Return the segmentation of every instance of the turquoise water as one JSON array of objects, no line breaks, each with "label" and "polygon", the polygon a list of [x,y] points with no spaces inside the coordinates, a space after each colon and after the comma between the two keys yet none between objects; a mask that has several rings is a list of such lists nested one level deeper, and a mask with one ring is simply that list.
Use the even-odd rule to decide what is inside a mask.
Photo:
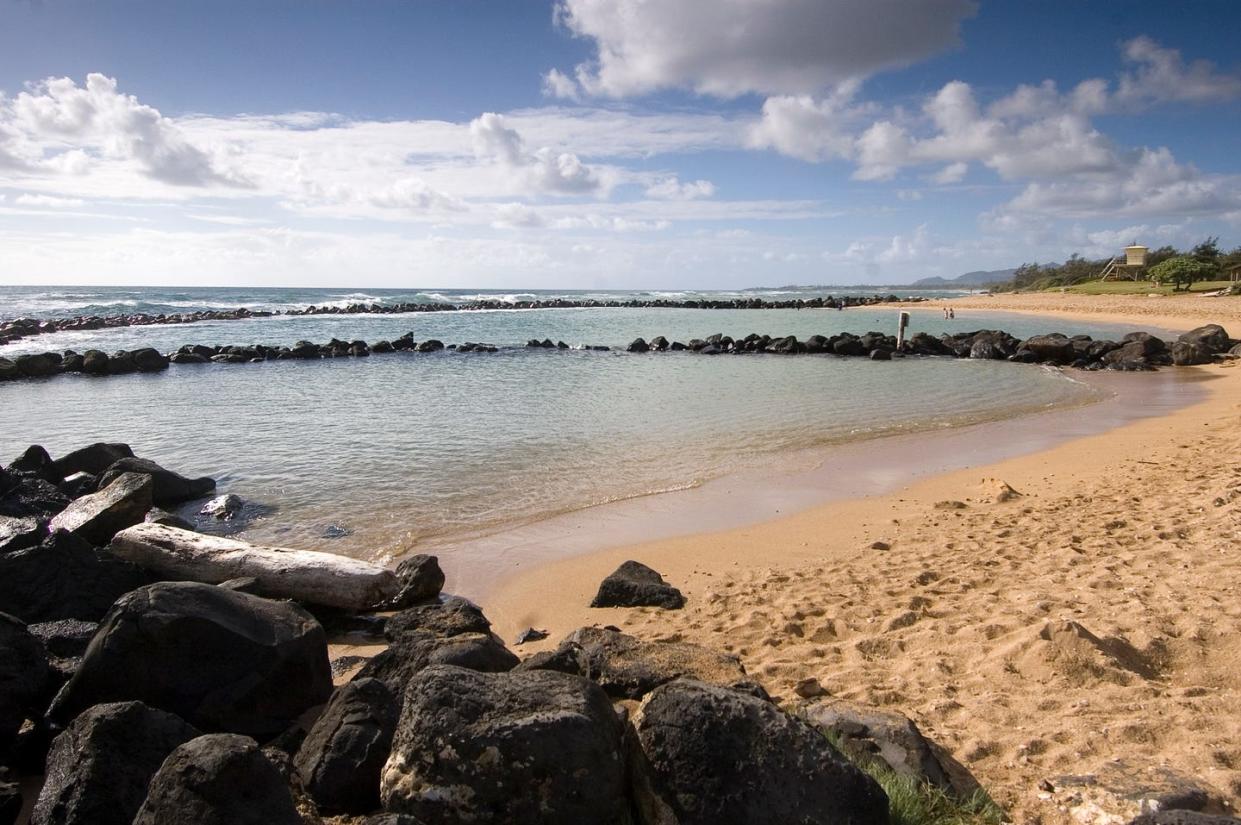
[{"label": "turquoise water", "polygon": [[[7,460],[35,442],[58,454],[95,440],[119,440],[185,474],[215,476],[223,489],[277,508],[242,534],[252,540],[385,559],[461,537],[617,499],[690,486],[733,470],[778,461],[791,450],[900,432],[934,429],[1089,401],[1095,392],[1056,370],[1005,363],[912,358],[885,363],[829,357],[650,355],[581,351],[529,351],[519,345],[531,338],[620,346],[639,336],[686,340],[719,332],[739,337],[751,332],[799,336],[894,329],[896,310],[895,309],[716,311],[657,309],[581,309],[275,318],[45,335],[0,348],[0,355],[32,350],[153,346],[167,350],[186,343],[259,343],[394,338],[409,330],[417,340],[478,341],[516,347],[493,354],[399,353],[368,358],[173,367],[165,373],[99,379],[78,375],[0,384],[0,458]],[[978,313],[947,323],[936,312],[917,312],[914,332],[1001,327],[1019,336],[1052,330],[1045,321]],[[1124,330],[1078,323],[1062,332],[1115,336]],[[351,531],[345,538],[324,538],[329,524]]]}]

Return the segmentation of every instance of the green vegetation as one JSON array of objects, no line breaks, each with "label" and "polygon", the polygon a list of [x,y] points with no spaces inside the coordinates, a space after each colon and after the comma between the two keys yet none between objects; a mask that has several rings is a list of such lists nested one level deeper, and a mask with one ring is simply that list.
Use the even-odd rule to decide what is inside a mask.
[{"label": "green vegetation", "polygon": [[1091,294],[1115,294],[1187,291],[1203,291],[1206,283],[1217,283],[1216,288],[1226,288],[1228,283],[1218,281],[1219,276],[1230,268],[1241,263],[1241,245],[1226,253],[1220,251],[1217,237],[1209,237],[1185,253],[1169,245],[1148,251],[1146,269],[1138,273],[1138,280],[1100,281],[1101,276],[1110,259],[1088,259],[1075,254],[1062,264],[1025,263],[1018,267],[1010,281],[996,286],[997,291],[1032,292],[1070,288],[1075,292],[1087,292]]},{"label": "green vegetation", "polygon": [[[1139,281],[1100,281],[1096,280],[1065,287],[1053,288],[1049,291],[1065,291],[1075,294],[1100,295],[1115,295],[1132,294],[1147,295],[1151,294],[1170,295],[1175,291],[1170,283],[1157,283],[1145,280]],[[1187,291],[1195,293],[1210,292],[1228,288],[1232,285],[1229,281],[1200,281],[1191,285]]]},{"label": "green vegetation", "polygon": [[1205,261],[1188,256],[1178,256],[1164,261],[1147,269],[1150,280],[1158,284],[1168,283],[1173,286],[1173,291],[1187,291],[1193,283],[1208,280],[1216,276],[1220,270],[1217,262]]},{"label": "green vegetation", "polygon": [[879,784],[889,799],[890,825],[999,825],[1007,820],[1004,811],[980,788],[966,799],[959,799],[932,785],[898,774],[879,758],[856,759],[842,747],[839,737],[824,730],[824,735],[834,747]]}]

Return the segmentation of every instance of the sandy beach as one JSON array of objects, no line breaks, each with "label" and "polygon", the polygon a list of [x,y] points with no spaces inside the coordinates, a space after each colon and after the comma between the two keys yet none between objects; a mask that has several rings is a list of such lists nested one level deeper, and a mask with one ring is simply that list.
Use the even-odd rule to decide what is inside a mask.
[{"label": "sandy beach", "polygon": [[[1070,816],[1044,780],[1103,771],[1120,760],[1143,771],[1163,767],[1201,782],[1235,807],[1241,804],[1241,650],[1241,571],[1236,560],[1241,474],[1234,461],[1241,447],[1241,367],[1225,365],[1192,368],[1205,377],[1206,399],[1171,416],[1146,419],[1032,454],[923,479],[890,493],[826,504],[766,523],[621,547],[536,567],[506,581],[483,604],[506,640],[530,625],[550,631],[548,641],[519,648],[523,655],[552,645],[578,626],[609,623],[644,639],[688,640],[732,652],[778,699],[795,704],[794,685],[813,677],[828,694],[904,712],[971,770],[1016,822],[1059,822]],[[1169,299],[1043,295],[976,297],[954,301],[954,305],[1180,328],[1211,322],[1241,327],[1241,302],[1193,297]],[[688,597],[683,610],[587,608],[599,581],[625,559],[636,559],[657,569]]]}]

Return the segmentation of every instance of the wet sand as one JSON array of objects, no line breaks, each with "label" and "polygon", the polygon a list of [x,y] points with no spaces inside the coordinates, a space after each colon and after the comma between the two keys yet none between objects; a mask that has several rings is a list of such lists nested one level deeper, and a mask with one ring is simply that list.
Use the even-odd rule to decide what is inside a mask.
[{"label": "wet sand", "polygon": [[[1241,804],[1241,607],[1241,508],[1241,366],[1227,365],[1163,371],[1199,379],[1201,399],[1168,415],[1139,396],[1123,403],[1146,406],[1155,416],[1077,433],[1067,425],[1051,441],[997,457],[995,427],[1012,426],[1030,418],[959,432],[955,466],[918,445],[933,436],[916,436],[906,451],[920,474],[902,475],[900,465],[879,481],[856,470],[880,453],[862,444],[854,474],[816,470],[849,483],[808,493],[827,497],[792,514],[738,524],[730,512],[716,524],[699,520],[696,531],[633,544],[606,522],[580,524],[582,555],[539,564],[487,588],[482,603],[506,641],[528,625],[550,630],[549,641],[519,648],[523,655],[548,646],[580,625],[613,624],[642,638],[687,640],[734,652],[777,698],[790,701],[800,679],[816,678],[830,695],[904,711],[964,763],[1019,822],[1063,822],[1067,815],[1038,785],[1051,776],[1097,772],[1118,758],[1193,776],[1235,805]],[[681,611],[587,608],[601,578],[629,557],[651,565],[687,595]],[[1241,303],[1189,297],[1206,316],[1169,304],[1156,313],[1125,314],[1131,302],[1076,296],[1056,304],[1057,314],[1184,329],[1212,319],[1228,325]],[[803,500],[800,484],[759,495],[767,507]],[[988,309],[1047,312],[1040,304],[1016,302]],[[1042,417],[1090,416],[1108,403]],[[997,495],[1008,484],[1019,496]]]}]

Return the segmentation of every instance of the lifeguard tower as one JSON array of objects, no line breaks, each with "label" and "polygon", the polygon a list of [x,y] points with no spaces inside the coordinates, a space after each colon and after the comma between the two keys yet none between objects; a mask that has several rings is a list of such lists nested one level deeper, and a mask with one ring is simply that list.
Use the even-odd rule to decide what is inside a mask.
[{"label": "lifeguard tower", "polygon": [[1101,277],[1102,281],[1115,280],[1137,280],[1145,270],[1149,249],[1136,243],[1125,248],[1123,256],[1113,257],[1104,268]]}]

